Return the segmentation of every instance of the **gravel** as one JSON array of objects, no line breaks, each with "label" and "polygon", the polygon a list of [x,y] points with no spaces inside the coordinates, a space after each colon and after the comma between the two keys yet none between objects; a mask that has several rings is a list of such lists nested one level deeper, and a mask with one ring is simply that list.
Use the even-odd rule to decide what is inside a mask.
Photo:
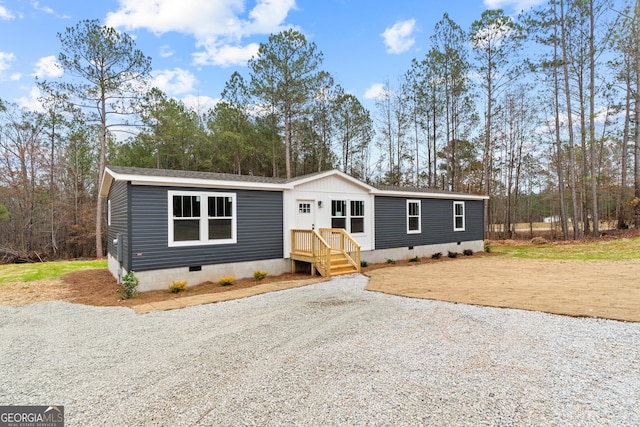
[{"label": "gravel", "polygon": [[81,306],[59,301],[38,303],[23,307],[0,307],[0,405],[65,405],[66,426],[350,425],[640,425],[640,324],[403,298],[364,291],[367,279],[356,274],[309,286],[233,301],[141,315],[126,308]]}]

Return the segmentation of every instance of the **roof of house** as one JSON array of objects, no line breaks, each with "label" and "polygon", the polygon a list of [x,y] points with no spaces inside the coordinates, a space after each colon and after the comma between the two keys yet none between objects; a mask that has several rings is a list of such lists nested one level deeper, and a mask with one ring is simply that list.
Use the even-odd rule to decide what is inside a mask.
[{"label": "roof of house", "polygon": [[461,193],[447,192],[434,189],[399,186],[372,186],[337,170],[323,171],[296,177],[289,179],[283,178],[208,172],[157,169],[115,166],[107,166],[100,188],[100,196],[107,196],[113,180],[130,181],[137,184],[158,185],[178,185],[202,187],[237,188],[245,188],[282,191],[293,188],[297,185],[335,175],[360,186],[370,193],[377,195],[418,197],[416,196],[427,197],[469,199],[488,199],[486,196]]}]

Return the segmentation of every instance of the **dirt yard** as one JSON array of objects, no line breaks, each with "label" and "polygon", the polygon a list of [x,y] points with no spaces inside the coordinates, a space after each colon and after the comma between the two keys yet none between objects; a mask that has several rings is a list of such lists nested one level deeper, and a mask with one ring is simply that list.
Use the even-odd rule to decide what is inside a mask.
[{"label": "dirt yard", "polygon": [[640,283],[637,278],[640,271],[640,261],[558,261],[508,258],[500,256],[479,257],[475,256],[455,260],[402,267],[376,269],[367,274],[372,278],[365,289],[396,295],[478,305],[529,310],[574,316],[595,317],[640,322]]},{"label": "dirt yard", "polygon": [[[479,253],[472,256],[454,259],[444,258],[440,260],[423,259],[418,262],[399,261],[394,265],[384,264],[372,265],[362,270],[370,279],[367,290],[415,298],[422,298],[470,304],[530,310],[574,316],[595,317],[640,322],[640,284],[638,280],[640,261],[556,261],[506,258],[500,255]],[[105,306],[132,306],[182,297],[237,290],[267,283],[308,279],[303,273],[271,277],[259,282],[250,279],[237,281],[231,286],[225,287],[210,282],[191,287],[179,294],[172,294],[167,291],[156,291],[144,293],[131,300],[121,300],[119,291],[120,287],[105,268],[71,273],[55,281],[11,284],[0,289],[0,305],[23,305],[39,301],[64,300],[75,303]]]}]

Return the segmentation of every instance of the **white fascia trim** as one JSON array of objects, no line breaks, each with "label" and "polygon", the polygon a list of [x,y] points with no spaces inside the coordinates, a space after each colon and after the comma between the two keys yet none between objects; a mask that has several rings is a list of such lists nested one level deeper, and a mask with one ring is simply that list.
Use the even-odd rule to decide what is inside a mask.
[{"label": "white fascia trim", "polygon": [[288,188],[292,189],[298,185],[323,179],[327,177],[336,175],[355,185],[356,185],[365,189],[370,193],[372,193],[377,190],[373,187],[343,172],[336,169],[328,171],[300,179],[295,179],[286,184]]},{"label": "white fascia trim", "polygon": [[118,180],[131,181],[132,185],[166,186],[175,187],[219,188],[232,189],[266,190],[282,191],[286,188],[282,185],[266,183],[218,180],[211,180],[188,178],[172,178],[168,179],[163,177],[146,177],[121,175],[117,177]]},{"label": "white fascia trim", "polygon": [[375,190],[374,195],[379,196],[408,197],[406,198],[429,198],[440,199],[463,200],[489,200],[488,196],[475,195],[459,193],[454,194],[430,192],[395,191],[379,190]]}]

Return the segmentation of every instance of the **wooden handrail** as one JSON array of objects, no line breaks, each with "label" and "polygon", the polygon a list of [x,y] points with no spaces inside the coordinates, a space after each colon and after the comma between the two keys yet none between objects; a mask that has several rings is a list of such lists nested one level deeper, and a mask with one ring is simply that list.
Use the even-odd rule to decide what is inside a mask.
[{"label": "wooden handrail", "polygon": [[340,250],[347,258],[352,265],[356,268],[358,272],[361,272],[360,246],[346,230],[341,228],[324,228],[319,230],[322,236],[330,245],[332,249]]}]

